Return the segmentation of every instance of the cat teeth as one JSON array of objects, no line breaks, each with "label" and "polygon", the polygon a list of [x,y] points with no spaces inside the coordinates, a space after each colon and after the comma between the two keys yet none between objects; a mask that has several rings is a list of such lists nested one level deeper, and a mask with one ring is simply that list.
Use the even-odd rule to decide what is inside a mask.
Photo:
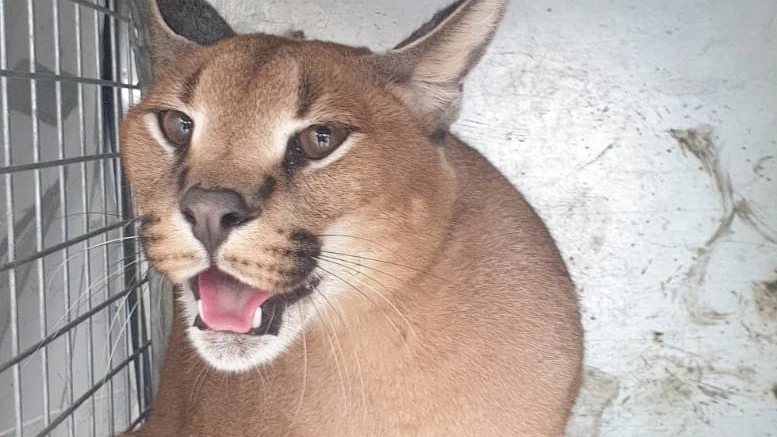
[{"label": "cat teeth", "polygon": [[261,326],[262,320],[262,308],[258,307],[255,311],[253,318],[252,324],[252,328],[258,328]]},{"label": "cat teeth", "polygon": [[203,305],[201,300],[197,300],[198,312],[201,319],[205,316],[202,315],[204,314],[203,309]]}]

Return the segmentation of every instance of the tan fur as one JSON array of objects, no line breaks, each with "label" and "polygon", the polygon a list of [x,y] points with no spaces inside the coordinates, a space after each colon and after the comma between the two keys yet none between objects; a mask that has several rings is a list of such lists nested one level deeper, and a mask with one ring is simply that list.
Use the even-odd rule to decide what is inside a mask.
[{"label": "tan fur", "polygon": [[[436,145],[430,136],[456,119],[460,82],[482,53],[506,7],[506,1],[471,1],[464,3],[440,28],[407,48],[381,55],[332,44],[262,35],[238,36],[211,46],[176,52],[174,62],[160,62],[155,87],[127,115],[121,131],[124,163],[144,225],[144,248],[155,267],[178,284],[207,267],[209,258],[178,214],[180,166],[187,166],[186,184],[233,189],[262,207],[262,216],[236,231],[222,246],[214,262],[258,287],[278,294],[287,289],[282,273],[289,262],[279,255],[294,228],[308,229],[322,240],[322,290],[302,333],[273,361],[246,372],[228,373],[209,367],[186,336],[191,324],[182,300],[175,300],[176,315],[150,420],[132,436],[330,436],[345,437],[384,436],[560,436],[578,391],[582,353],[582,336],[577,300],[567,270],[546,228],[524,199],[484,157],[449,133]],[[281,169],[286,130],[320,122],[337,122],[356,127],[341,157],[309,166],[288,178]],[[183,162],[155,140],[149,128],[154,110],[177,109],[195,118],[195,137]],[[297,114],[299,86],[303,76],[316,86],[317,96],[302,120]],[[276,179],[275,191],[264,201],[253,195],[269,175]],[[188,103],[182,100],[184,82],[197,71],[200,77]]]}]

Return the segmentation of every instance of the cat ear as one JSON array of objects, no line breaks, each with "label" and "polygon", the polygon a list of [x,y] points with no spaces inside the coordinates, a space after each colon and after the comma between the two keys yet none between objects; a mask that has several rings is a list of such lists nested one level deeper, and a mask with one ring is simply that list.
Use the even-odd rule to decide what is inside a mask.
[{"label": "cat ear", "polygon": [[459,114],[463,80],[482,57],[506,11],[509,0],[461,0],[438,12],[435,16],[394,49],[386,53],[375,55],[372,59],[379,72],[387,76],[396,87],[397,96],[420,116],[426,119],[438,129],[445,129],[456,120]]},{"label": "cat ear", "polygon": [[219,41],[237,35],[234,31],[212,6],[204,0],[146,0],[146,15],[151,39],[150,44],[150,52],[154,69],[158,69],[161,65],[174,62],[181,56],[200,46],[209,45]]}]

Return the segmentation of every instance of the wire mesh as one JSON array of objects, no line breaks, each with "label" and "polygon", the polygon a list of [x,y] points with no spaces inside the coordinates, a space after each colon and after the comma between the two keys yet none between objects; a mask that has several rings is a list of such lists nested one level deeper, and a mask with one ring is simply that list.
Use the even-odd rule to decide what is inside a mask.
[{"label": "wire mesh", "polygon": [[122,114],[139,95],[136,60],[130,46],[135,31],[124,1],[110,0],[95,2],[87,0],[0,0],[0,132],[3,144],[0,159],[0,395],[0,436],[107,436],[124,430],[145,417],[151,392],[151,355],[148,276],[134,231],[129,192],[122,178],[119,156],[118,126]]}]

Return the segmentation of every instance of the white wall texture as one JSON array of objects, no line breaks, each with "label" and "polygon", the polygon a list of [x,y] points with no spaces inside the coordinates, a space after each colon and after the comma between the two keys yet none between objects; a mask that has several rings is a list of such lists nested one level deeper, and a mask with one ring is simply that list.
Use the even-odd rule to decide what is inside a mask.
[{"label": "white wall texture", "polygon": [[[631,436],[777,437],[777,184],[777,3],[772,0],[587,0],[515,0],[491,50],[467,84],[464,112],[453,130],[489,157],[522,191],[546,221],[567,260],[581,295],[586,332],[587,380],[568,436],[626,437]],[[304,30],[309,37],[387,50],[447,3],[443,0],[412,1],[324,0],[211,0],[239,32]]]}]

